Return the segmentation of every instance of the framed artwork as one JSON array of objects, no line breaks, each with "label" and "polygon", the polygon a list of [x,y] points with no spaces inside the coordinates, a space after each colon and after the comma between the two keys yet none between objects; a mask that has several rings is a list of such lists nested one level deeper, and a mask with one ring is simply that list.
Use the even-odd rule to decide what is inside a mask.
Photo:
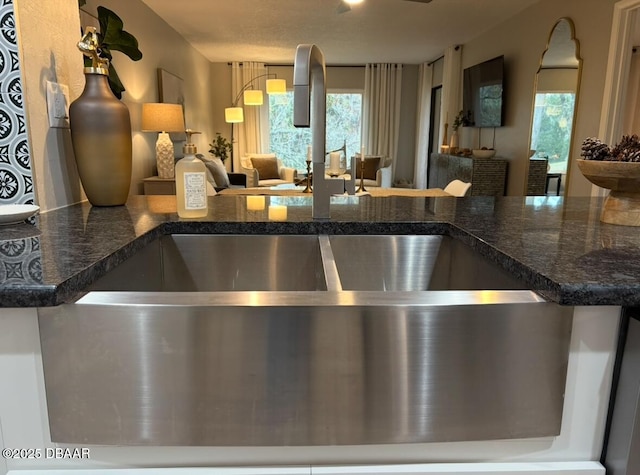
[{"label": "framed artwork", "polygon": [[[159,102],[178,104],[182,105],[183,113],[185,112],[183,79],[163,69],[158,68],[158,82]],[[180,141],[186,141],[186,133],[170,133],[171,140],[175,142]]]}]

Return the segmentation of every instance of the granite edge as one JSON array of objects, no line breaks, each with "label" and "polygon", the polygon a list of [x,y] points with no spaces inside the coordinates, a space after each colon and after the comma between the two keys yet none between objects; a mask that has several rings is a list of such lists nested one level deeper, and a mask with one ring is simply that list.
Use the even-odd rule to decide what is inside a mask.
[{"label": "granite edge", "polygon": [[631,289],[603,287],[592,284],[559,284],[456,224],[445,221],[421,222],[351,222],[329,221],[289,222],[167,221],[155,226],[66,280],[56,285],[35,285],[0,288],[0,307],[33,307],[54,306],[73,301],[86,292],[86,288],[94,281],[160,236],[168,234],[232,234],[236,233],[251,234],[358,234],[372,233],[383,234],[435,234],[448,235],[465,243],[485,257],[498,265],[546,299],[562,305],[621,305],[621,301],[630,306],[640,305],[640,296]]}]

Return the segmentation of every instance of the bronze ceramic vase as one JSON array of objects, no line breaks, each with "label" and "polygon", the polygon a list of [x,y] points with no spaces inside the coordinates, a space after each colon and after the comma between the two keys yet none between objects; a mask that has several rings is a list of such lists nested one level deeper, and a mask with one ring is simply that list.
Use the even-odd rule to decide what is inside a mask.
[{"label": "bronze ceramic vase", "polygon": [[84,190],[91,204],[95,206],[115,206],[125,204],[130,190],[132,162],[132,141],[130,117],[128,107],[114,96],[109,87],[107,72],[104,68],[85,68],[85,88],[81,95],[70,105],[69,113],[72,143],[79,174]]}]

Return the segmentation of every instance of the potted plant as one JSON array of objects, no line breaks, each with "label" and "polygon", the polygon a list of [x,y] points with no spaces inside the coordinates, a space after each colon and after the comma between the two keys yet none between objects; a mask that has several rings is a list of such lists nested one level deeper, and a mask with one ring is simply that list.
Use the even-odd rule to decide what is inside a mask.
[{"label": "potted plant", "polygon": [[470,121],[466,114],[461,109],[457,115],[454,120],[452,127],[455,133],[458,129],[461,126],[466,126],[470,125]]},{"label": "potted plant", "polygon": [[111,63],[111,50],[120,50],[135,61],[142,57],[136,38],[124,30],[122,20],[112,11],[101,6],[97,8],[101,32],[94,27],[86,27],[77,46],[85,57],[85,86],[82,94],[69,106],[69,115],[72,145],[80,179],[84,190],[91,204],[95,206],[112,206],[123,205],[127,199],[130,187],[132,163],[132,143],[130,115],[127,107],[120,99],[124,89]]},{"label": "potted plant", "polygon": [[217,131],[215,139],[209,145],[209,153],[218,158],[224,163],[231,151],[232,147],[231,143],[218,132]]},{"label": "potted plant", "polygon": [[[108,60],[109,81],[109,85],[113,93],[118,99],[122,99],[122,93],[125,89],[112,63],[112,50],[116,50],[122,52],[135,62],[142,58],[142,53],[138,48],[138,41],[133,35],[123,29],[123,21],[117,14],[107,8],[99,5],[97,9],[100,30],[97,34],[98,42],[97,54],[100,59],[104,60]],[[86,67],[92,67],[92,58],[85,54],[84,61]],[[87,3],[83,0],[79,0],[79,7]]]}]

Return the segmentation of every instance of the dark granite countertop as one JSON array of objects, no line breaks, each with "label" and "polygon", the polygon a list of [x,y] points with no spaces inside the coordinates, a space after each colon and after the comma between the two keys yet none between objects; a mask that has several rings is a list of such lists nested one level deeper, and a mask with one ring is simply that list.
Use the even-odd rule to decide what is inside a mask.
[{"label": "dark granite countertop", "polygon": [[162,234],[179,233],[245,233],[264,234],[273,233],[296,234],[332,233],[349,234],[445,234],[462,240],[515,275],[548,300],[569,305],[609,305],[640,306],[640,228],[604,224],[598,221],[602,200],[595,198],[521,197],[421,198],[405,197],[372,198],[368,197],[332,198],[331,221],[314,221],[311,216],[311,197],[266,197],[273,202],[288,204],[288,220],[284,222],[269,222],[266,211],[247,211],[245,196],[210,196],[209,216],[201,220],[178,219],[174,196],[132,196],[126,206],[100,208],[84,203],[40,214],[33,224],[0,226],[0,307],[52,306],[71,301],[93,281]]}]

